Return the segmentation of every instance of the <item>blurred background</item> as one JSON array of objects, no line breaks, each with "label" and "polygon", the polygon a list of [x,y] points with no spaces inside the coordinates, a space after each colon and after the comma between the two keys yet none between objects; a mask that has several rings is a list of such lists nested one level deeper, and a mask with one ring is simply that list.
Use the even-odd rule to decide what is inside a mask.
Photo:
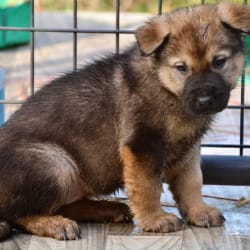
[{"label": "blurred background", "polygon": [[[117,46],[121,52],[135,41],[133,31],[152,16],[159,14],[159,2],[163,2],[160,10],[164,13],[182,6],[198,4],[202,1],[162,0],[122,0],[118,1],[112,0],[78,0],[76,17],[74,20],[74,0],[34,0],[34,17],[31,16],[31,1],[21,0],[0,0],[0,100],[5,100],[6,104],[0,104],[0,123],[7,119],[33,91],[32,82],[34,82],[34,90],[36,91],[51,80],[76,68],[82,67],[87,63],[111,53],[117,53]],[[242,144],[250,144],[250,110],[246,108],[243,112],[239,109],[227,109],[218,115],[210,132],[205,137],[202,143],[231,145]],[[240,78],[238,87],[233,91],[230,101],[230,105],[239,105],[243,103],[250,105],[250,59],[246,56],[246,74],[244,78],[245,84],[244,92],[242,92],[242,81]],[[206,147],[202,148],[203,153],[239,155],[239,148],[231,146],[227,148],[216,148]],[[28,31],[8,31],[1,29],[1,27],[31,27],[34,22],[34,36]],[[120,2],[120,15],[116,17],[117,2]],[[246,46],[250,56],[250,41],[247,37]],[[114,33],[116,28],[126,31],[119,34]],[[244,155],[250,155],[250,149],[244,149]],[[78,30],[77,34],[71,31],[75,26]],[[205,3],[217,3],[222,1],[209,1]],[[242,3],[244,0],[239,0],[234,2]],[[240,121],[244,112],[244,121]],[[77,53],[74,60],[74,49]],[[240,130],[244,138],[240,137]],[[74,38],[77,43],[74,47]],[[34,59],[34,67],[31,66]],[[34,54],[32,51],[34,45]]]},{"label": "blurred background", "polygon": [[[122,0],[120,5],[122,11],[145,12],[152,13],[157,12],[158,8],[158,0]],[[116,5],[116,1],[112,0],[82,0],[78,2],[78,6],[79,10],[103,11],[113,11]],[[58,1],[50,0],[37,0],[37,7],[44,9],[50,10],[54,9],[59,10],[68,10],[72,9],[73,0],[56,0]],[[194,0],[165,0],[163,4],[164,11],[167,11],[183,6],[198,4],[200,3],[200,1]],[[206,3],[216,3],[221,2],[217,0],[207,0]],[[234,2],[243,3],[240,0],[236,1],[229,1]]]}]

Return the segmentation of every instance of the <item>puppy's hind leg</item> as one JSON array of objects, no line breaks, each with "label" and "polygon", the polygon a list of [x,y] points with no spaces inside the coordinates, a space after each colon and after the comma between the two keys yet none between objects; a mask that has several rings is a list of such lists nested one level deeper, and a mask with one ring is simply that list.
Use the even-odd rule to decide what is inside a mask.
[{"label": "puppy's hind leg", "polygon": [[72,240],[76,239],[81,238],[81,233],[77,224],[75,221],[84,221],[100,223],[127,223],[132,221],[132,215],[130,212],[129,208],[126,204],[114,201],[99,201],[86,199],[82,199],[82,200],[66,205],[59,209],[56,216],[29,216],[16,219],[16,224],[27,231],[38,236],[49,237],[54,238],[60,240]]},{"label": "puppy's hind leg", "polygon": [[[74,191],[80,190],[81,182],[77,167],[70,155],[60,147],[52,144],[34,143],[26,143],[25,146],[17,144],[7,151],[2,149],[0,153],[0,163],[5,166],[0,169],[1,176],[0,189],[0,218],[20,227],[31,233],[41,236],[52,237],[58,239],[75,239],[79,237],[79,229],[76,222],[59,216],[54,216],[56,211],[70,200],[76,200],[80,198],[82,194]],[[4,161],[3,155],[7,157],[9,161]]]},{"label": "puppy's hind leg", "polygon": [[101,201],[86,199],[81,200],[76,202],[62,207],[57,213],[77,221],[84,221],[100,223],[124,223],[131,222],[133,217],[128,206],[124,203],[113,201],[104,201],[106,200]]}]

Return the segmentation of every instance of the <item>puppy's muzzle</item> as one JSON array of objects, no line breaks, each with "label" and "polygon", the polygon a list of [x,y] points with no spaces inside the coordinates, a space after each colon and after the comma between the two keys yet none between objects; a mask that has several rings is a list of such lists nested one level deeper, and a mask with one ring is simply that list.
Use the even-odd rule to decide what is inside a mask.
[{"label": "puppy's muzzle", "polygon": [[187,79],[185,85],[182,98],[183,107],[186,112],[191,115],[207,115],[216,113],[224,109],[227,105],[230,95],[230,89],[222,77],[216,73],[211,72],[203,74],[194,74]]}]

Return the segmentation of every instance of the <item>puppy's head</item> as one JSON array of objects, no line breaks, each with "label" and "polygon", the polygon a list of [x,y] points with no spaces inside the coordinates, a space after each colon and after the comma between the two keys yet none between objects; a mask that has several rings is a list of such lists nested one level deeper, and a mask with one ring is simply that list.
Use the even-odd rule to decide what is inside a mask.
[{"label": "puppy's head", "polygon": [[136,31],[137,42],[143,56],[150,56],[156,65],[159,78],[164,87],[170,91],[182,101],[184,110],[189,114],[194,115],[204,115],[216,113],[224,109],[227,105],[230,94],[230,90],[234,88],[238,79],[242,72],[244,67],[244,43],[242,37],[242,33],[250,33],[250,8],[246,6],[226,3],[222,3],[218,5],[206,5],[179,9],[169,14],[159,17],[153,19]]}]

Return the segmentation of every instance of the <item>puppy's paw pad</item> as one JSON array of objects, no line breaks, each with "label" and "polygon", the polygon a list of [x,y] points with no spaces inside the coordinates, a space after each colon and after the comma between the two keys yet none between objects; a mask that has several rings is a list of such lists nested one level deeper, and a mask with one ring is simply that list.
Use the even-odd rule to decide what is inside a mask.
[{"label": "puppy's paw pad", "polygon": [[162,213],[162,214],[155,216],[151,217],[150,219],[146,219],[142,224],[141,222],[141,226],[144,231],[150,232],[165,233],[178,231],[183,229],[183,221],[174,215],[175,214]]},{"label": "puppy's paw pad", "polygon": [[221,213],[217,208],[207,206],[201,209],[197,209],[189,213],[189,215],[185,218],[188,223],[191,224],[202,227],[214,227],[223,226],[225,219],[223,215]]}]

